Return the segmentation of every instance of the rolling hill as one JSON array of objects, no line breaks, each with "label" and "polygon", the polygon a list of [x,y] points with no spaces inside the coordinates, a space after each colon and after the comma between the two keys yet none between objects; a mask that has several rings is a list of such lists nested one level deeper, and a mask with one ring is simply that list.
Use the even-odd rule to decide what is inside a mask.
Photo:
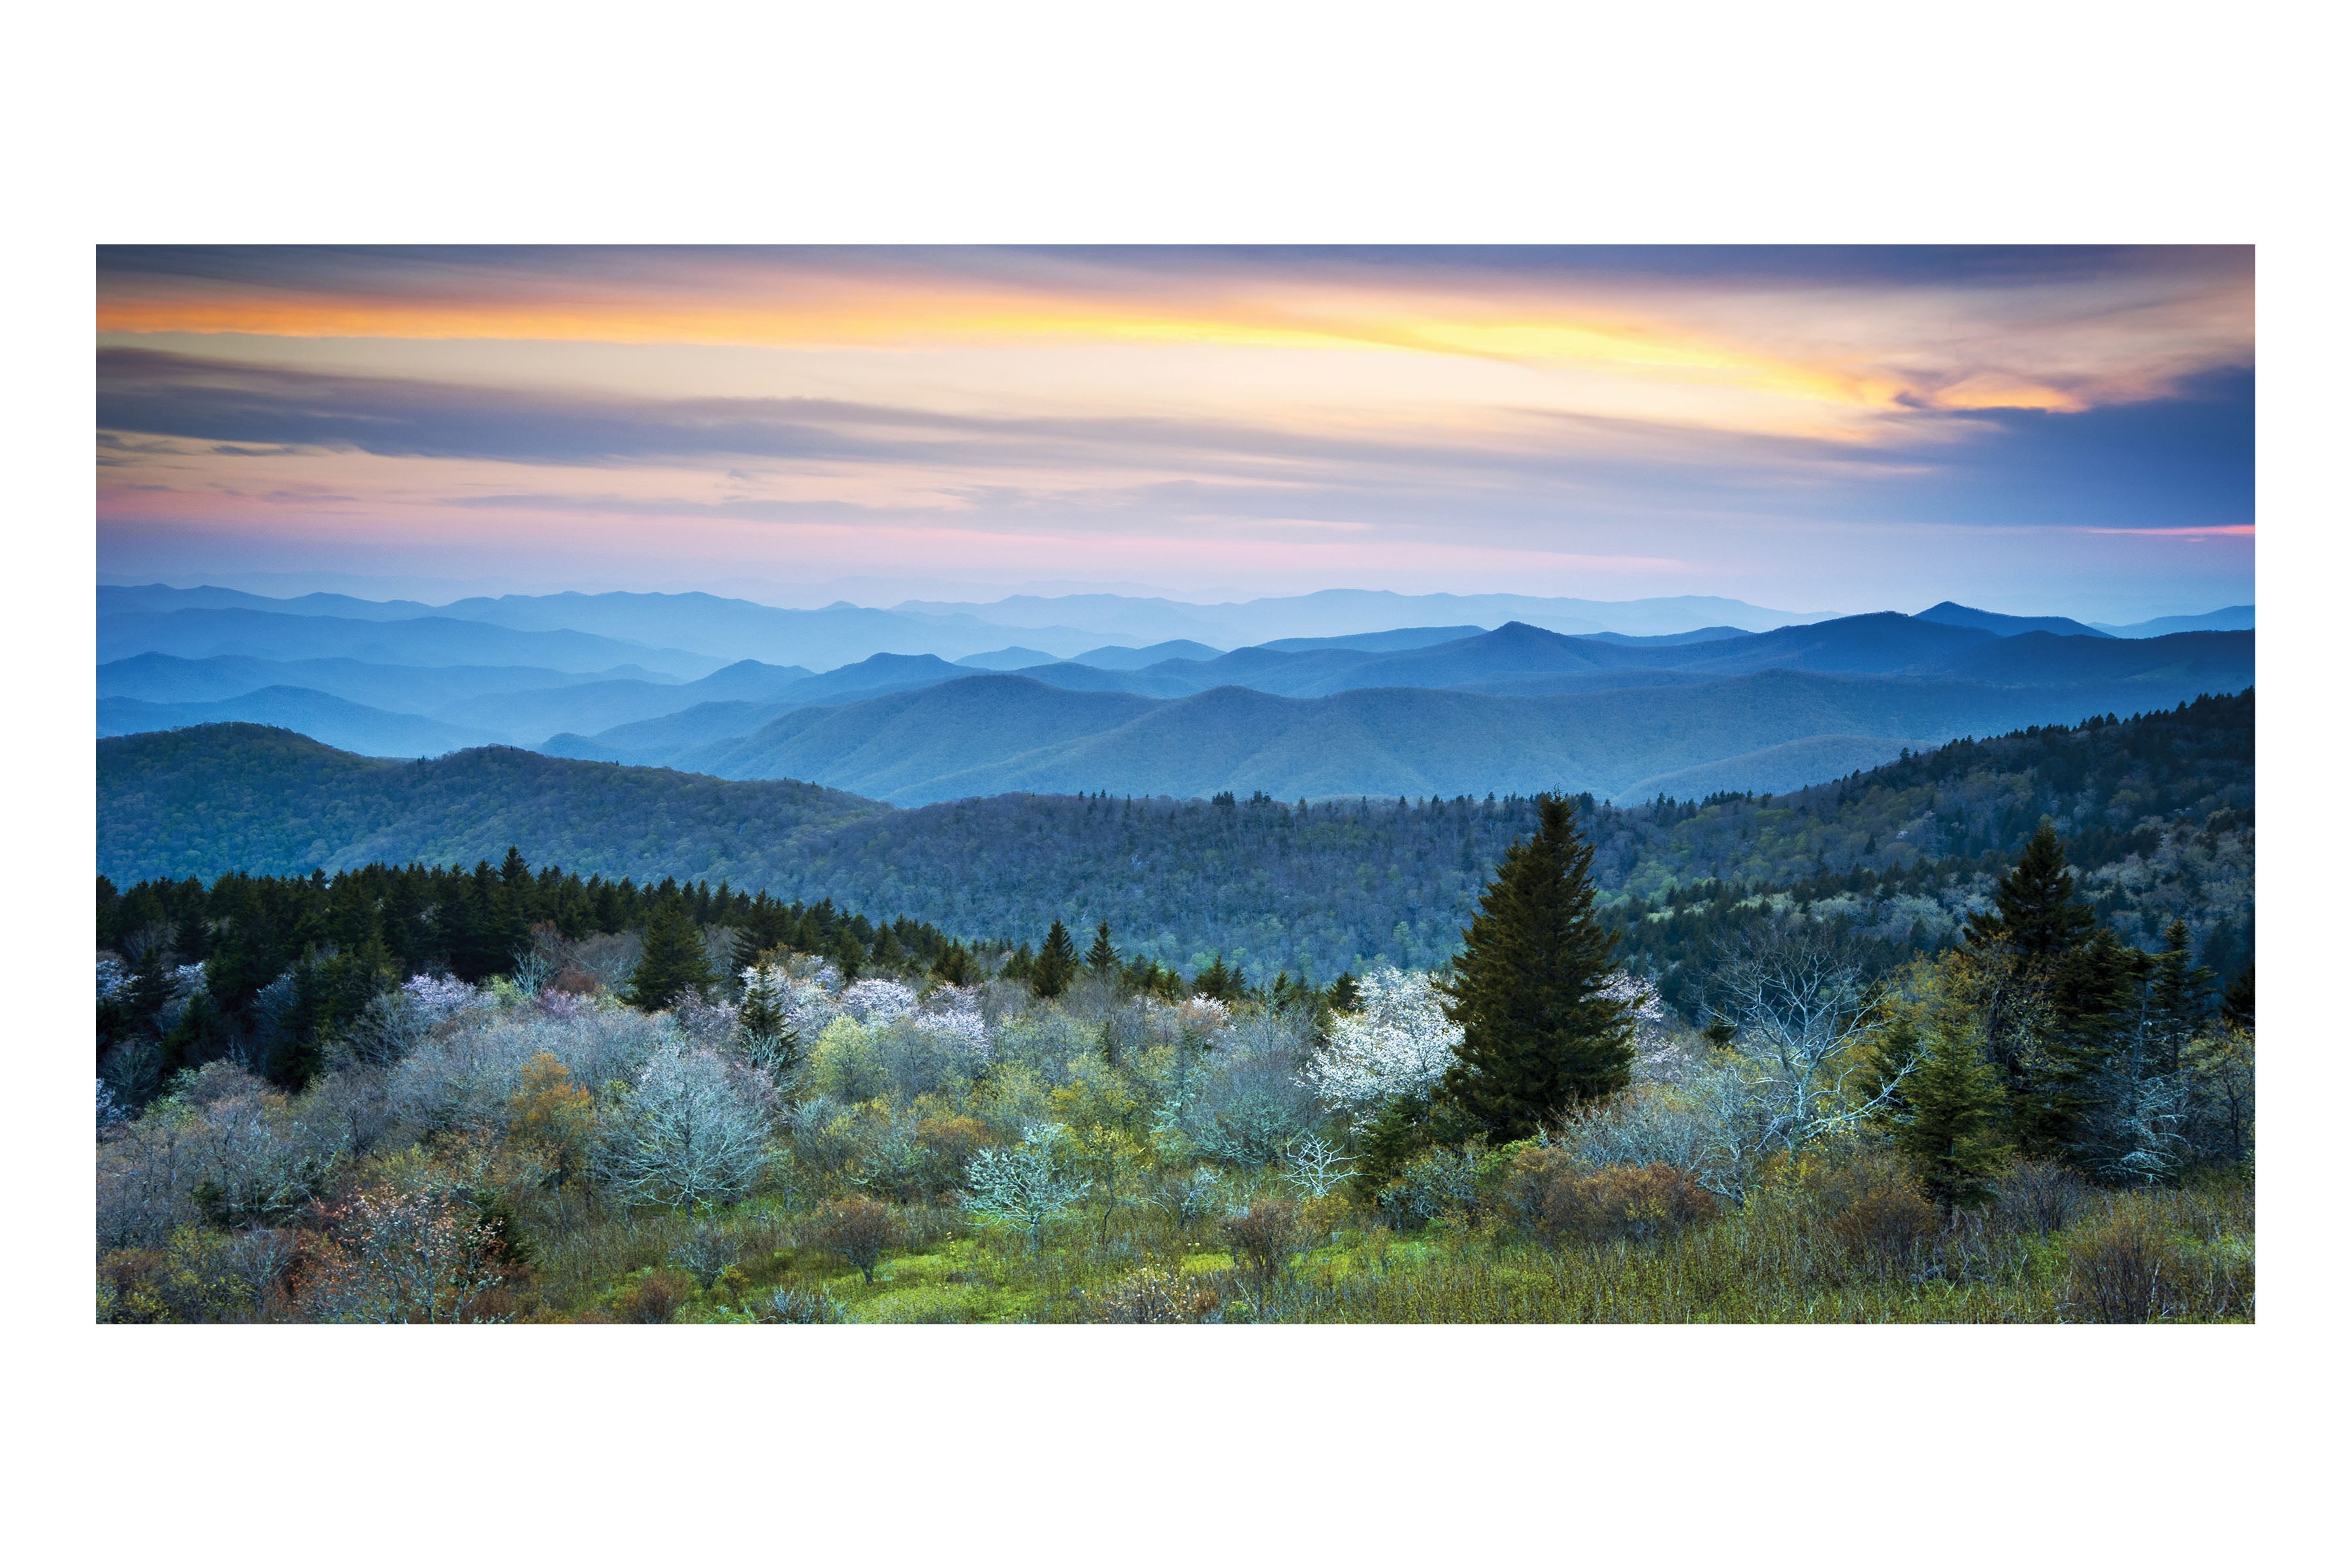
[{"label": "rolling hill", "polygon": [[215,876],[226,868],[288,874],[379,860],[473,863],[515,844],[531,845],[534,858],[619,876],[689,864],[712,878],[764,876],[807,835],[888,807],[795,781],[741,783],[553,758],[505,746],[468,751],[430,761],[388,761],[352,755],[289,731],[233,722],[99,742],[99,871],[121,880],[152,877]]},{"label": "rolling hill", "polygon": [[152,703],[129,698],[101,698],[97,704],[98,731],[104,737],[230,722],[262,724],[291,730],[341,750],[373,757],[427,757],[491,742],[495,736],[419,715],[387,712],[309,689],[271,686],[214,702]]},{"label": "rolling hill", "polygon": [[1188,796],[1262,790],[1281,798],[1571,790],[1618,798],[1654,778],[1757,754],[1752,775],[1726,771],[1723,788],[1787,787],[1788,744],[1832,737],[1916,745],[2103,712],[2147,710],[2226,686],[2196,671],[2176,679],[2137,676],[2022,688],[1957,679],[1923,680],[1769,669],[1727,679],[1539,697],[1413,688],[1359,688],[1316,699],[1285,698],[1234,686],[1162,701],[1118,692],[1068,692],[1017,674],[973,676],[860,703],[794,710],[749,735],[677,752],[672,765],[729,777],[801,777],[905,805],[1013,791]]},{"label": "rolling hill", "polygon": [[232,655],[194,659],[149,652],[99,665],[96,694],[156,702],[215,701],[272,686],[301,687],[393,712],[428,713],[466,699],[612,680],[639,679],[677,686],[675,678],[654,677],[638,666],[623,666],[597,672],[572,672],[522,666],[413,666],[376,664],[352,658],[270,660]]},{"label": "rolling hill", "polygon": [[384,664],[539,666],[571,671],[593,671],[630,663],[688,679],[709,673],[728,661],[702,655],[567,629],[523,630],[444,616],[376,620],[322,615],[287,614],[239,608],[193,608],[162,612],[100,613],[98,621],[98,659],[106,662],[152,651],[195,659],[226,655],[280,660],[343,658]]},{"label": "rolling hill", "polygon": [[[706,879],[882,916],[908,914],[968,938],[1034,938],[1056,917],[1080,930],[1106,919],[1121,950],[1194,968],[1220,951],[1261,978],[1274,966],[1308,965],[1320,977],[1380,961],[1433,965],[1451,953],[1495,860],[1532,819],[1527,800],[1206,801],[1005,795],[900,810],[799,783],[730,781],[490,749],[419,763],[355,758],[283,731],[225,725],[98,742],[98,870],[118,881],[247,871],[296,875],[384,860],[474,863],[516,844],[531,862],[613,878]],[[1945,940],[2045,815],[2054,817],[2105,917],[2133,940],[2154,943],[2176,911],[2189,918],[2205,960],[2231,973],[2252,951],[2253,700],[2212,699],[2137,721],[2058,727],[1937,750],[1765,799],[1737,796],[1665,801],[1583,808],[1604,897],[1662,899],[1706,878],[1781,886],[1824,918],[1849,918],[1884,940]],[[1831,736],[1796,767],[1846,764]]]}]

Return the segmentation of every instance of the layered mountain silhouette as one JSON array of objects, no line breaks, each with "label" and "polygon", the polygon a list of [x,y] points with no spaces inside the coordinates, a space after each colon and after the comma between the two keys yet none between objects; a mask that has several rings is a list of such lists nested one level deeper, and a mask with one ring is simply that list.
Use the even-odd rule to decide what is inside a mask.
[{"label": "layered mountain silhouette", "polygon": [[[1282,797],[1584,790],[1606,796],[1787,789],[1954,737],[2162,707],[2253,684],[2252,632],[2191,630],[2148,636],[2055,617],[2010,617],[1946,602],[1916,616],[1878,613],[1744,631],[1723,624],[1658,634],[1564,632],[1515,620],[1488,630],[1455,623],[1286,638],[1223,651],[1197,639],[1088,646],[1007,669],[989,668],[1039,652],[1026,644],[957,657],[893,650],[819,668],[746,658],[725,663],[678,645],[721,646],[719,631],[683,635],[698,614],[742,630],[788,613],[700,595],[577,595],[389,606],[324,595],[276,602],[223,590],[102,590],[100,733],[121,734],[229,721],[277,724],[362,754],[415,758],[497,742],[584,761],[656,764],[733,779],[804,779],[902,805],[1013,791],[1192,795],[1261,790]],[[623,628],[670,638],[667,646],[612,636]]]}]

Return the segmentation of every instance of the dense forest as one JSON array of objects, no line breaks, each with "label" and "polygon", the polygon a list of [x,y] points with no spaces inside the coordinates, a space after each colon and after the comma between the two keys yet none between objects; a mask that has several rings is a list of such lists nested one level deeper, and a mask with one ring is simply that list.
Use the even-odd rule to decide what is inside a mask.
[{"label": "dense forest", "polygon": [[[101,1321],[2212,1321],[2252,1315],[2253,993],[2252,966],[2217,979],[2177,919],[2143,947],[2101,917],[2053,820],[2041,820],[1936,952],[1897,960],[1836,903],[1827,879],[1920,875],[1932,858],[1816,872],[1796,897],[1673,899],[1628,927],[1600,883],[1609,812],[1547,795],[1482,875],[1464,941],[1442,972],[1381,966],[1317,985],[1213,962],[1192,976],[1055,919],[1034,943],[964,942],[932,924],[667,879],[653,885],[488,861],[100,887],[97,1306]],[[2080,818],[2127,790],[2206,788],[2187,743],[2115,761],[2100,725],[2012,741],[2054,756]],[[1965,790],[1979,769],[1927,767],[1890,793]],[[1790,811],[1790,839],[1843,810],[1826,789]],[[1661,834],[1748,802],[1654,808]],[[1683,944],[1654,972],[1656,930]]]},{"label": "dense forest", "polygon": [[[1191,973],[1222,959],[1263,980],[1280,971],[1320,981],[1387,964],[1431,969],[1453,953],[1489,868],[1534,819],[1528,798],[1277,801],[1004,795],[901,811],[803,784],[732,782],[491,749],[420,763],[352,758],[279,731],[215,726],[100,743],[100,868],[119,882],[242,873],[299,876],[376,863],[476,863],[520,844],[532,861],[608,880],[683,878],[937,927],[971,942],[1034,941],[1056,918],[1079,930],[1109,922],[1124,951]],[[2044,816],[2063,834],[2100,917],[2138,946],[2153,948],[2178,917],[2208,967],[2231,973],[2252,953],[2253,698],[2251,692],[2118,721],[2110,717],[1948,745],[1795,794],[1621,805],[1580,799],[1602,898],[1643,963],[1666,979],[1690,943],[1792,905],[1852,923],[1889,965],[1947,946]]]}]

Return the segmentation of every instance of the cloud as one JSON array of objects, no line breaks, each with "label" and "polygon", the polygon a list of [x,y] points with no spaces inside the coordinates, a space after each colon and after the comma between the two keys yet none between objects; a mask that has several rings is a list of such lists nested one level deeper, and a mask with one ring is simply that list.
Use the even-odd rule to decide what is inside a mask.
[{"label": "cloud", "polygon": [[330,373],[121,346],[100,351],[98,421],[107,431],[199,440],[238,457],[304,449],[566,467],[713,466],[742,481],[744,458],[803,467],[842,465],[975,472],[1023,468],[1076,473],[1134,468],[1267,483],[1349,476],[1353,482],[1412,473],[1574,482],[1578,474],[1621,473],[1665,462],[1727,476],[1740,470],[1838,468],[1870,458],[1839,446],[1539,410],[1501,410],[1489,426],[1433,430],[1417,440],[1246,422],[1139,416],[991,416],[811,397],[661,399]]}]

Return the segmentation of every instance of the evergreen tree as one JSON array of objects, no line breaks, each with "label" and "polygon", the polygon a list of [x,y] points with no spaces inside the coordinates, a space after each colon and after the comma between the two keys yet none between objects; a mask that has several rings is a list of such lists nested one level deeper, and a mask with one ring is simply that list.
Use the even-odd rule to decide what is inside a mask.
[{"label": "evergreen tree", "polygon": [[648,911],[641,954],[633,972],[625,1000],[645,1012],[654,1012],[671,1005],[682,994],[703,989],[712,983],[700,934],[677,899],[663,899]]},{"label": "evergreen tree", "polygon": [[729,960],[736,976],[758,965],[762,956],[778,947],[782,940],[782,911],[763,889],[752,902],[746,919],[736,927],[736,934]]},{"label": "evergreen tree", "polygon": [[783,1007],[783,994],[772,967],[754,966],[744,990],[737,1023],[748,1057],[780,1076],[790,1073],[799,1063],[803,1043]]},{"label": "evergreen tree", "polygon": [[1376,1204],[1384,1186],[1431,1148],[1435,1140],[1431,1102],[1427,1096],[1401,1096],[1388,1103],[1361,1134],[1350,1179],[1360,1196],[1367,1203]]},{"label": "evergreen tree", "polygon": [[2222,1014],[2227,1021],[2248,1031],[2254,1029],[2255,1003],[2255,965],[2250,962],[2229,986],[2222,1002]]},{"label": "evergreen tree", "polygon": [[1591,847],[1577,831],[1567,801],[1548,794],[1538,798],[1538,831],[1510,847],[1484,894],[1449,981],[1438,984],[1447,1016],[1465,1031],[1458,1059],[1444,1079],[1444,1094],[1466,1120],[1498,1142],[1524,1139],[1567,1108],[1619,1090],[1630,1081],[1633,1055],[1631,1016],[1626,1005],[1601,994],[1611,979],[1615,937],[1595,919]]},{"label": "evergreen tree", "polygon": [[228,1024],[208,991],[199,991],[190,997],[177,1025],[162,1042],[158,1069],[159,1078],[167,1081],[171,1075],[184,1068],[197,1067],[226,1054],[235,1041]]},{"label": "evergreen tree", "polygon": [[2211,971],[2191,963],[2189,932],[2186,922],[2176,918],[2166,931],[2166,948],[2153,959],[2147,997],[2151,1026],[2158,1047],[2156,1068],[2166,1073],[2179,1069],[2181,1051],[2202,1026],[2210,1012]]},{"label": "evergreen tree", "polygon": [[134,1039],[160,1037],[160,1015],[175,990],[173,975],[165,962],[167,954],[160,942],[148,946],[128,981],[97,1009],[99,1055],[102,1057],[114,1045]]},{"label": "evergreen tree", "polygon": [[739,1013],[739,1026],[747,1038],[773,1039],[780,1036],[784,1026],[781,993],[770,970],[754,967],[746,986]]},{"label": "evergreen tree", "polygon": [[1054,998],[1062,994],[1077,974],[1078,958],[1075,945],[1062,921],[1055,920],[1036,960],[1031,984],[1034,994],[1041,998]]},{"label": "evergreen tree", "polygon": [[2003,1164],[2008,1146],[1998,1131],[2003,1100],[2000,1078],[1981,1053],[1977,1031],[1958,1009],[1947,1009],[1934,1020],[1927,1047],[1902,1088],[1907,1111],[1898,1120],[1893,1142],[1929,1194],[1948,1215],[1958,1209],[1981,1205],[1990,1196],[1989,1180]]},{"label": "evergreen tree", "polygon": [[835,929],[831,939],[831,956],[845,981],[854,982],[866,965],[866,952],[852,927],[845,924]]},{"label": "evergreen tree", "polygon": [[961,987],[974,984],[979,977],[977,967],[970,951],[961,941],[952,941],[940,947],[930,967],[930,976],[942,984]]},{"label": "evergreen tree", "polygon": [[1093,942],[1087,955],[1086,962],[1087,968],[1098,976],[1113,976],[1120,966],[1120,961],[1110,939],[1110,929],[1108,921],[1098,922]]},{"label": "evergreen tree", "polygon": [[1360,1005],[1360,987],[1351,972],[1343,971],[1331,984],[1327,993],[1328,1006],[1335,1013],[1351,1013],[1357,1011]]},{"label": "evergreen tree", "polygon": [[2095,922],[2092,910],[2074,900],[2075,878],[2065,866],[2064,845],[2046,818],[2021,853],[2018,864],[1996,887],[1994,910],[1969,916],[1966,933],[1972,944],[2004,948],[2031,962],[2055,961],[2087,940]]},{"label": "evergreen tree", "polygon": [[2043,1022],[2021,1062],[2011,1087],[2011,1121],[2019,1146],[2034,1156],[2055,1155],[2084,1164],[2084,1138],[2102,1119],[2103,1102],[2141,1075],[2137,1060],[2119,1076],[2117,1058],[2135,1055],[2142,1036],[2141,985],[2148,963],[2147,956],[2120,942],[2110,930],[2097,928],[2089,940],[2063,955],[2051,971]]},{"label": "evergreen tree", "polygon": [[1194,995],[1233,1004],[1245,998],[1247,989],[1245,977],[1239,966],[1227,966],[1221,952],[1210,966],[1202,970],[1195,975],[1192,988]]}]

